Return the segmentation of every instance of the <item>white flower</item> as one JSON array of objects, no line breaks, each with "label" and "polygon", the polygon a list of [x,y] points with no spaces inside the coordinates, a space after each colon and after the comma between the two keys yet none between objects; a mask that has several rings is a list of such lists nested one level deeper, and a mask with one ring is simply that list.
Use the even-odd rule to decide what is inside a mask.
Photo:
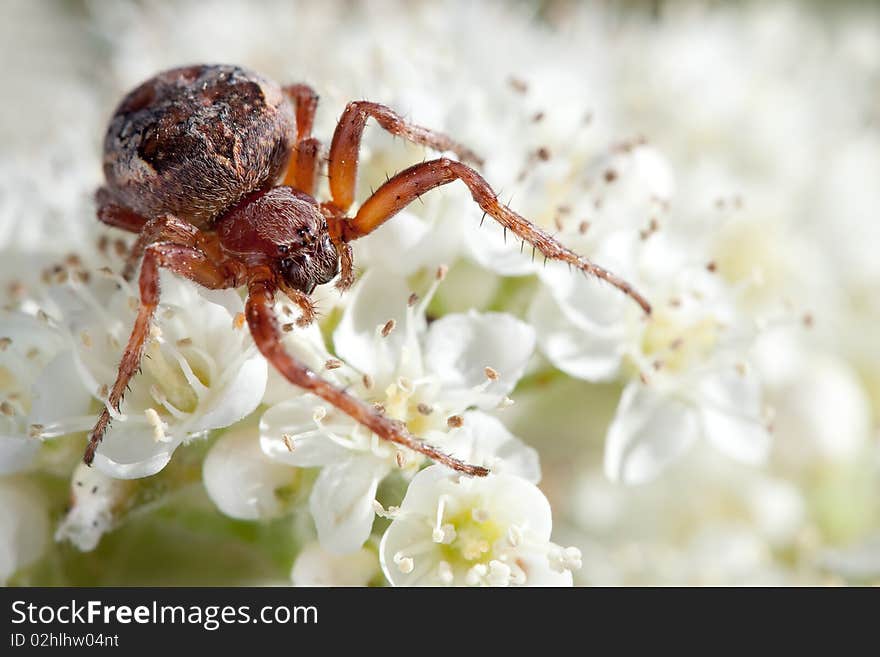
[{"label": "white flower", "polygon": [[0,315],[0,474],[8,474],[27,469],[32,463],[40,447],[38,435],[42,427],[32,417],[44,417],[46,408],[65,409],[75,408],[86,400],[86,395],[78,395],[75,387],[64,397],[50,401],[40,397],[34,389],[43,376],[51,376],[70,381],[73,360],[68,356],[58,353],[64,351],[64,342],[61,335],[52,329],[44,319],[22,313],[4,312]]},{"label": "white flower", "polygon": [[[411,433],[464,459],[491,466],[501,459],[534,479],[538,476],[536,455],[507,432],[501,424],[479,411],[465,412],[468,408],[491,410],[503,403],[522,373],[534,347],[532,329],[512,317],[500,314],[447,315],[428,326],[423,313],[432,292],[423,300],[409,304],[409,292],[402,281],[373,268],[359,282],[333,336],[337,354],[346,359],[347,367],[339,360],[321,372],[337,384],[347,386],[350,392],[382,406],[386,415],[405,422]],[[324,466],[311,494],[310,506],[322,545],[334,553],[356,551],[368,537],[374,516],[373,502],[379,482],[396,468],[412,475],[421,465],[424,457],[380,439],[323,401],[308,394],[276,405],[263,414],[261,429],[263,451],[273,459],[300,467]],[[470,433],[445,436],[460,426]]]},{"label": "white flower", "polygon": [[[134,376],[123,402],[120,417],[115,417],[97,453],[94,465],[110,476],[125,478],[145,477],[162,470],[179,444],[206,434],[209,430],[228,426],[252,412],[259,404],[266,386],[267,364],[257,351],[242,321],[243,303],[235,290],[204,291],[190,282],[162,274],[163,295],[145,351],[141,373]],[[85,392],[102,403],[116,376],[118,363],[132,327],[137,301],[136,291],[119,278],[94,281],[87,285],[75,280],[51,289],[53,305],[49,310],[66,334],[75,373],[61,367],[49,369],[35,387],[34,396],[47,400],[45,415],[34,412],[32,422],[42,425],[40,436],[45,439],[92,428],[99,408],[94,402],[64,414],[54,401]]]},{"label": "white flower", "polygon": [[702,437],[723,453],[744,463],[761,464],[766,459],[770,445],[770,435],[764,422],[759,394],[760,386],[748,369],[731,364],[702,378],[666,389],[637,381],[630,383],[625,389],[613,421],[608,431],[605,455],[605,473],[613,480],[634,484],[650,480],[663,468],[680,456]]},{"label": "white flower", "polygon": [[576,575],[576,583],[590,585],[626,584],[669,585],[727,585],[792,583],[797,575],[778,561],[778,554],[795,555],[799,563],[808,564],[813,557],[809,544],[812,521],[806,496],[795,482],[732,461],[705,444],[696,448],[665,475],[641,486],[622,486],[608,481],[600,466],[574,474],[574,484],[553,512],[568,521],[566,540],[578,542],[584,551],[585,568]]},{"label": "white flower", "polygon": [[203,469],[203,482],[210,498],[224,514],[237,519],[248,520],[271,518],[282,514],[285,510],[286,493],[297,483],[297,471],[271,460],[261,452],[258,427],[245,424],[236,426],[223,434],[211,448],[204,460]]},{"label": "white flower", "polygon": [[340,556],[325,551],[316,541],[305,546],[298,555],[291,572],[291,579],[294,586],[330,586],[337,587],[366,586],[381,573],[375,550],[365,547],[351,554]]},{"label": "white flower", "polygon": [[40,559],[49,544],[49,517],[46,499],[40,490],[29,482],[13,478],[2,478],[0,482],[0,507],[3,511],[0,515],[0,585],[4,585],[14,573]]},{"label": "white flower", "polygon": [[543,351],[556,366],[574,376],[593,381],[629,379],[608,432],[605,458],[608,477],[630,483],[646,482],[702,437],[730,456],[748,463],[762,463],[769,449],[770,438],[763,413],[760,382],[746,362],[753,329],[738,313],[723,282],[707,271],[685,268],[671,277],[665,270],[678,254],[675,248],[653,250],[648,246],[642,258],[663,274],[650,297],[655,305],[653,314],[645,318],[627,299],[589,279],[565,281],[558,276],[544,275],[554,282],[537,295],[530,313]]},{"label": "white flower", "polygon": [[130,483],[107,476],[97,469],[88,467],[83,463],[79,463],[75,470],[71,484],[71,507],[54,534],[57,541],[68,540],[80,550],[85,552],[93,550],[98,544],[102,535],[113,529],[116,520],[123,507],[131,488]]},{"label": "white flower", "polygon": [[563,548],[550,542],[552,523],[549,503],[537,487],[516,476],[501,474],[480,478],[460,477],[439,466],[431,466],[418,474],[411,483],[398,513],[382,538],[380,549],[382,568],[389,581],[396,586],[429,585],[503,585],[562,586],[571,585],[571,571],[580,567],[580,552],[575,548]]}]

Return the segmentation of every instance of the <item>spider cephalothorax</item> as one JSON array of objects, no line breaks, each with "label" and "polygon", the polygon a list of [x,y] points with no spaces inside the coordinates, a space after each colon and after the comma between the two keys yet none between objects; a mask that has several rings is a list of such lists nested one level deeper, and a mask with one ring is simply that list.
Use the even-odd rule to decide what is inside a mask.
[{"label": "spider cephalothorax", "polygon": [[288,286],[309,295],[316,286],[330,282],[339,273],[339,257],[330,237],[326,220],[315,199],[286,185],[259,191],[248,196],[216,222],[215,228],[221,245],[227,253],[249,260],[255,264],[265,259]]},{"label": "spider cephalothorax", "polygon": [[274,308],[277,291],[286,295],[302,309],[301,324],[312,321],[311,291],[338,276],[337,287],[347,288],[353,279],[350,242],[372,232],[425,192],[458,179],[466,185],[482,211],[548,259],[559,260],[606,281],[628,294],[648,313],[651,306],[628,283],[563,246],[557,240],[499,202],[491,187],[474,169],[456,160],[441,158],[417,164],[392,177],[363,202],[352,218],[346,215],[354,200],[360,141],[367,119],[373,117],[384,129],[409,141],[456,154],[460,160],[480,163],[474,153],[444,135],[406,122],[389,107],[366,101],[350,102],[338,122],[326,160],[331,200],[321,203],[314,198],[321,148],[311,133],[318,98],[305,84],[282,87],[260,75],[235,66],[199,65],[164,71],[139,86],[124,98],[111,120],[104,145],[104,170],[107,183],[97,194],[99,220],[138,234],[123,274],[130,279],[140,261],[140,308],[115,381],[90,438],[84,461],[91,464],[114,409],[118,412],[127,384],[139,367],[151,320],[159,299],[159,268],[164,267],[210,289],[247,286],[246,319],[259,350],[290,382],[328,401],[384,439],[398,443],[464,473],[481,476],[489,472],[442,453],[408,433],[404,426],[317,375],[283,349]]}]

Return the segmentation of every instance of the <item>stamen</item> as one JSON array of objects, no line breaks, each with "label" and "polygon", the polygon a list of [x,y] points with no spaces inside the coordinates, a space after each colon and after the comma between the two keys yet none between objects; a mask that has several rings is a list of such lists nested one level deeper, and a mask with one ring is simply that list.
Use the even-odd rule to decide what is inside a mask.
[{"label": "stamen", "polygon": [[395,319],[389,319],[382,327],[380,331],[380,335],[384,338],[389,336],[394,329],[396,325]]},{"label": "stamen", "polygon": [[148,423],[151,427],[153,431],[153,438],[155,442],[169,442],[169,440],[166,436],[164,428],[164,424],[158,413],[154,408],[151,407],[144,410],[144,414]]},{"label": "stamen", "polygon": [[445,585],[451,585],[454,581],[454,574],[451,565],[445,561],[440,561],[437,568],[437,576],[441,583]]},{"label": "stamen", "polygon": [[471,513],[473,520],[479,523],[484,523],[488,521],[491,517],[488,511],[484,509],[474,508]]},{"label": "stamen", "polygon": [[515,548],[522,544],[523,536],[522,530],[516,525],[511,525],[508,529],[507,536],[507,540],[511,547]]},{"label": "stamen", "polygon": [[511,568],[506,564],[498,560],[492,560],[489,564],[489,572],[487,580],[491,586],[508,586],[511,579]]},{"label": "stamen", "polygon": [[412,558],[406,556],[401,552],[397,552],[392,559],[397,566],[399,571],[403,574],[408,574],[412,572],[414,568],[414,562]]},{"label": "stamen", "polygon": [[284,432],[281,437],[284,444],[288,451],[292,453],[294,450],[294,444],[293,439],[291,435]]},{"label": "stamen", "polygon": [[468,570],[465,579],[465,583],[469,586],[476,586],[480,584],[489,570],[485,564],[477,564]]}]

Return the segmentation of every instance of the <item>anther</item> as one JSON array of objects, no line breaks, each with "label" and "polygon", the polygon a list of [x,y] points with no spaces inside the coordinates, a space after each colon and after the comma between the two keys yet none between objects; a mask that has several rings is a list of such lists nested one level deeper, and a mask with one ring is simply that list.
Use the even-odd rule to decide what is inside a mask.
[{"label": "anther", "polygon": [[390,319],[382,326],[380,333],[383,338],[388,336],[395,329],[396,323],[394,319]]},{"label": "anther", "polygon": [[406,557],[402,552],[398,552],[394,555],[393,560],[402,574],[408,574],[412,572],[414,568],[414,563],[412,557]]},{"label": "anther", "polygon": [[459,428],[464,425],[463,418],[459,415],[452,415],[447,418],[447,423],[448,427],[453,428]]}]

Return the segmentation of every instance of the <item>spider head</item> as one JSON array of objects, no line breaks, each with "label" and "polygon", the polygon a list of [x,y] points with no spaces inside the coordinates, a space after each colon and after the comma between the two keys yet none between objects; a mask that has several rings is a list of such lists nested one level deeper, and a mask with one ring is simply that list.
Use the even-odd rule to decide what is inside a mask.
[{"label": "spider head", "polygon": [[309,295],[317,285],[325,284],[334,278],[339,270],[339,256],[330,238],[326,221],[317,203],[312,197],[285,186],[279,186],[258,192],[245,199],[218,221],[216,230],[225,250],[249,260],[270,265],[287,286]]},{"label": "spider head", "polygon": [[295,289],[310,294],[317,285],[328,283],[339,273],[339,259],[335,248],[324,225],[323,231],[313,233],[314,237],[306,245],[295,248],[282,248],[284,255],[278,262],[278,271],[286,283]]}]

